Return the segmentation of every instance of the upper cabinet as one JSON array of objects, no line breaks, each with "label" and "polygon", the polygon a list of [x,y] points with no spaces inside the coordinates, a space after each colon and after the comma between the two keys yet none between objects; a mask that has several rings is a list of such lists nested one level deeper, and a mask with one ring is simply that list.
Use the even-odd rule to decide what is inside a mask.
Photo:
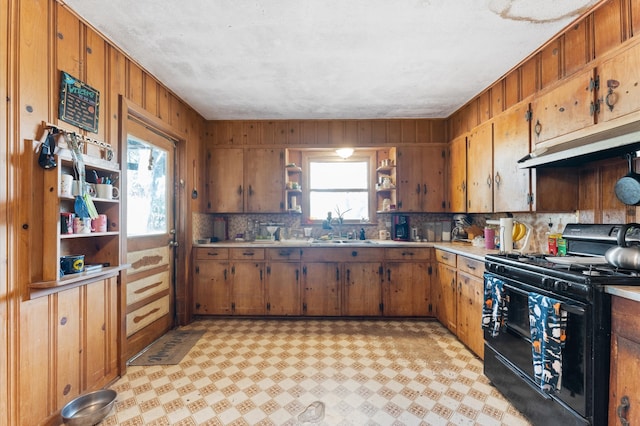
[{"label": "upper cabinet", "polygon": [[530,170],[519,168],[517,161],[529,153],[530,146],[529,131],[529,122],[526,117],[529,107],[528,103],[520,103],[496,117],[493,123],[493,210],[497,212],[516,211],[527,211],[531,200],[530,193]]},{"label": "upper cabinet", "polygon": [[467,136],[463,135],[451,141],[449,149],[449,158],[448,199],[447,210],[450,212],[466,212],[467,196]]},{"label": "upper cabinet", "polygon": [[446,146],[437,144],[414,147],[403,147],[397,148],[397,210],[404,212],[446,212],[445,193],[445,180]]},{"label": "upper cabinet", "polygon": [[282,189],[285,185],[282,171],[284,167],[284,149],[270,148],[213,148],[208,150],[208,199],[207,210],[212,213],[272,212],[283,212],[285,208],[284,196]]},{"label": "upper cabinet", "polygon": [[534,145],[580,130],[588,129],[595,124],[595,86],[595,70],[590,68],[564,80],[552,89],[534,97],[531,104],[532,116],[532,138]]},{"label": "upper cabinet", "polygon": [[485,213],[493,211],[493,161],[492,122],[486,122],[472,130],[467,140],[467,179],[468,183],[467,202],[467,211],[474,213]]},{"label": "upper cabinet", "polygon": [[640,111],[640,82],[637,70],[640,69],[640,44],[636,43],[635,45],[599,65],[597,69],[599,84],[598,99],[600,108],[598,118],[600,122],[605,122],[622,117],[630,113]]}]

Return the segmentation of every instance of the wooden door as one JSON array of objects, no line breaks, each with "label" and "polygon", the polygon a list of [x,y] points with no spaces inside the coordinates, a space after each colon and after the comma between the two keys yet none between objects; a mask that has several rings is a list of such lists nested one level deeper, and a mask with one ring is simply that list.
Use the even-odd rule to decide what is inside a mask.
[{"label": "wooden door", "polygon": [[380,307],[382,302],[381,287],[381,280],[382,264],[378,262],[350,262],[343,265],[345,275],[344,284],[343,314],[349,316],[378,316],[381,314]]},{"label": "wooden door", "polygon": [[563,136],[574,131],[587,129],[595,124],[595,115],[591,110],[595,95],[592,85],[594,77],[594,69],[589,69],[564,80],[560,85],[545,93],[535,96],[531,104],[532,114],[532,144],[536,145],[554,138]]},{"label": "wooden door", "polygon": [[126,231],[127,262],[132,267],[125,271],[126,332],[125,359],[131,358],[170,329],[174,323],[174,280],[175,214],[174,192],[175,186],[175,144],[160,131],[152,131],[150,127],[131,118],[125,123],[127,134],[127,171],[124,176],[126,220],[124,224]]},{"label": "wooden door", "polygon": [[302,307],[300,289],[300,264],[296,262],[271,262],[267,265],[266,292],[266,313],[270,315],[300,315]]},{"label": "wooden door", "polygon": [[449,153],[448,165],[449,169],[448,200],[448,212],[463,213],[467,211],[467,139],[465,134],[451,141]]},{"label": "wooden door", "polygon": [[460,340],[464,343],[475,353],[482,358],[484,351],[484,337],[481,325],[483,298],[483,280],[475,276],[461,272],[457,272],[458,287],[456,317],[457,315],[457,334]]},{"label": "wooden door", "polygon": [[600,122],[604,122],[615,119],[636,111],[640,110],[640,86],[638,83],[637,70],[640,69],[640,44],[636,43],[632,47],[609,60],[604,62],[598,66],[598,74],[600,78],[600,87],[598,91],[598,97],[601,101],[598,117]]},{"label": "wooden door", "polygon": [[429,265],[424,262],[387,262],[384,268],[385,280],[383,288],[383,298],[384,308],[383,312],[385,316],[428,316],[431,290],[430,286]]},{"label": "wooden door", "polygon": [[612,334],[610,386],[609,395],[609,425],[622,425],[619,414],[627,421],[627,425],[640,425],[640,391],[638,387],[638,377],[640,377],[640,320],[637,314],[639,310],[640,303],[632,300],[619,297],[612,297]]},{"label": "wooden door", "polygon": [[86,317],[86,323],[84,340],[86,341],[84,353],[86,370],[84,389],[95,389],[103,386],[106,374],[109,369],[108,365],[110,352],[109,332],[113,332],[117,330],[109,330],[110,326],[108,322],[108,311],[116,307],[111,303],[110,280],[105,280],[86,285],[86,299],[84,308]]},{"label": "wooden door", "polygon": [[253,213],[268,212],[282,212],[286,207],[284,201],[284,149],[279,149],[267,148],[263,149],[255,148],[250,148],[245,150],[245,170],[244,174],[245,188],[245,211]]},{"label": "wooden door", "polygon": [[239,148],[213,148],[208,151],[207,158],[207,191],[208,195],[207,210],[212,213],[242,213],[244,210],[244,195],[245,189],[243,181],[244,161],[244,156],[243,149]]},{"label": "wooden door", "polygon": [[265,313],[264,292],[264,262],[236,262],[231,265],[232,281],[232,310],[234,315],[262,315]]},{"label": "wooden door", "polygon": [[467,211],[473,213],[489,213],[493,211],[493,147],[492,122],[486,122],[476,128],[469,136],[467,140],[467,180],[468,184],[467,201]]},{"label": "wooden door", "polygon": [[336,316],[341,314],[340,297],[341,282],[342,278],[340,264],[336,262],[306,262],[302,264],[303,278],[303,314],[310,316]]},{"label": "wooden door", "polygon": [[396,169],[397,185],[396,193],[398,210],[404,212],[420,212],[422,209],[421,203],[422,187],[422,182],[421,175],[423,171],[422,156],[422,148],[416,147],[402,147],[397,149],[397,165]]},{"label": "wooden door", "polygon": [[227,315],[231,314],[231,285],[230,264],[226,261],[221,261],[201,260],[195,262],[194,287],[193,297],[194,299],[194,313],[200,315]]},{"label": "wooden door", "polygon": [[422,189],[421,194],[420,207],[420,211],[425,212],[444,212],[446,209],[446,186],[445,182],[446,156],[446,147],[437,145],[439,146],[425,146],[420,148],[421,156],[421,179],[420,184]]},{"label": "wooden door", "polygon": [[[55,305],[56,312],[55,343],[56,355],[55,359],[56,385],[55,393],[57,409],[61,409],[67,403],[81,393],[81,367],[80,356],[81,352],[80,288],[75,288],[57,293],[56,297],[57,301]],[[37,374],[46,374],[46,372],[40,372]]]},{"label": "wooden door", "polygon": [[438,288],[437,297],[439,299],[434,301],[438,320],[450,330],[456,334],[457,323],[456,278],[456,269],[450,266],[438,262],[437,266]]},{"label": "wooden door", "polygon": [[526,119],[526,114],[529,108],[528,103],[521,103],[498,115],[494,120],[493,137],[493,180],[494,184],[493,201],[493,212],[529,211],[530,207],[529,198],[531,173],[529,169],[522,169],[518,167],[518,160],[530,153],[529,123]]}]

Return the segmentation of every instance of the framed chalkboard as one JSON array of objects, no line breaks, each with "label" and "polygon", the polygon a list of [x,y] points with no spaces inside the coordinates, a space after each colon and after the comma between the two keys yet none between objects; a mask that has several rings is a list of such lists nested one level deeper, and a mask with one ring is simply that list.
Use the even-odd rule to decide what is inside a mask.
[{"label": "framed chalkboard", "polygon": [[59,110],[58,118],[66,122],[95,133],[99,132],[98,131],[99,101],[99,91],[80,81],[62,70],[61,75]]}]

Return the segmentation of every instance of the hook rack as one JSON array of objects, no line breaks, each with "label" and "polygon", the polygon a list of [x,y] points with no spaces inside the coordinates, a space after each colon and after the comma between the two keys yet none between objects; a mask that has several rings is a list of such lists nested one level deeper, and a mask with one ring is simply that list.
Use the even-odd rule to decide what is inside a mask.
[{"label": "hook rack", "polygon": [[[104,150],[103,158],[110,162],[113,158],[114,152],[111,144],[83,135],[77,133],[63,128],[57,125],[43,121],[43,127],[47,130],[56,130],[56,133],[67,134],[73,134],[79,140],[80,144],[87,143],[98,146],[102,150]],[[46,137],[46,134],[42,137]]]}]

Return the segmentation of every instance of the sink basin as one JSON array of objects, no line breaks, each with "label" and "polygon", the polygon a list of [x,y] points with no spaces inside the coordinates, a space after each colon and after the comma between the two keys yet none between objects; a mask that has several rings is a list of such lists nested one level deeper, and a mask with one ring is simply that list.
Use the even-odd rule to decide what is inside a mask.
[{"label": "sink basin", "polygon": [[331,240],[314,240],[311,244],[325,244],[334,245],[332,244],[341,245],[372,245],[376,243],[372,240],[350,240],[336,239]]}]

